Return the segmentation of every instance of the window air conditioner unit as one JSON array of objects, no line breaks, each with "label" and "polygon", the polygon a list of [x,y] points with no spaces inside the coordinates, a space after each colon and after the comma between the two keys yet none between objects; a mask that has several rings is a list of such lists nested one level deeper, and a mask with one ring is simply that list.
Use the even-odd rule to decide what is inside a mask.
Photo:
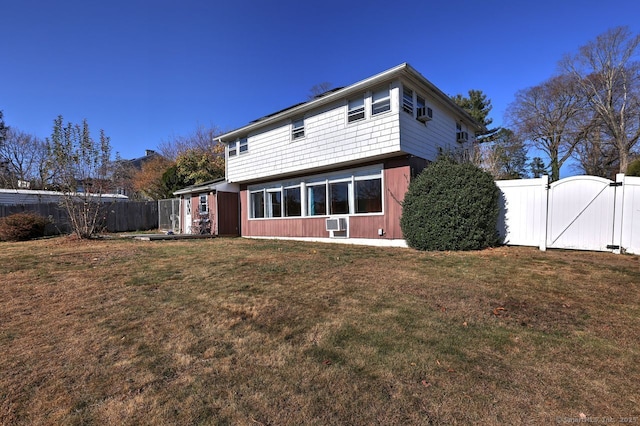
[{"label": "window air conditioner unit", "polygon": [[422,107],[417,109],[417,120],[422,121],[420,122],[425,122],[429,121],[433,119],[433,112],[431,108],[427,107]]},{"label": "window air conditioner unit", "polygon": [[466,142],[469,140],[468,132],[462,131],[458,132],[457,133],[457,141],[461,143]]},{"label": "window air conditioner unit", "polygon": [[326,231],[345,231],[347,227],[346,219],[344,218],[327,218],[326,221]]}]

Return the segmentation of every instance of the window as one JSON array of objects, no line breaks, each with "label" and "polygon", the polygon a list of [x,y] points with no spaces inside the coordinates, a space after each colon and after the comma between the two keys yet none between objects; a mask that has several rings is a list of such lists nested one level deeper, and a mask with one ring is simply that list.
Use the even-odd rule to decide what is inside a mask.
[{"label": "window", "polygon": [[239,153],[247,152],[248,150],[248,140],[247,138],[243,138],[239,140]]},{"label": "window", "polygon": [[275,191],[267,191],[267,201],[268,199],[267,208],[267,217],[282,217],[281,199],[282,193],[279,189]]},{"label": "window", "polygon": [[229,143],[228,148],[229,153],[229,157],[234,156],[237,154],[237,141],[234,141]]},{"label": "window", "polygon": [[308,217],[332,215],[376,214],[383,213],[382,165],[359,168],[349,171],[336,172],[295,180],[276,182],[249,187],[249,212],[250,218],[273,218]]},{"label": "window", "polygon": [[304,119],[300,119],[298,120],[294,120],[292,124],[292,139],[294,140],[302,138],[305,136]]},{"label": "window", "polygon": [[329,185],[331,205],[330,204],[331,209],[330,210],[331,214],[350,214],[349,201],[349,182],[338,182],[336,183],[330,183]]},{"label": "window", "polygon": [[426,103],[424,97],[423,99],[420,95],[416,95],[416,108],[418,112],[416,119],[421,114],[426,114]]},{"label": "window", "polygon": [[285,212],[284,216],[289,217],[294,217],[301,216],[302,212],[301,197],[301,191],[300,187],[293,187],[289,188],[284,188],[284,204]]},{"label": "window", "polygon": [[199,199],[199,213],[202,214],[208,213],[208,199],[207,194],[200,194]]},{"label": "window", "polygon": [[356,208],[355,213],[371,213],[382,212],[382,191],[381,178],[375,178],[377,179],[355,180],[355,193],[354,195]]},{"label": "window", "polygon": [[414,105],[413,100],[413,92],[412,90],[405,87],[403,89],[403,94],[402,107],[403,111],[413,115],[413,109]]},{"label": "window", "polygon": [[264,218],[265,203],[264,202],[264,190],[259,190],[261,191],[250,192],[251,206],[251,212],[253,218]]},{"label": "window", "polygon": [[307,187],[308,193],[308,213],[310,216],[319,215],[326,215],[326,183],[321,185],[315,185]]},{"label": "window", "polygon": [[390,110],[390,98],[389,89],[384,89],[374,92],[372,95],[372,103],[371,114],[374,115],[382,113]]},{"label": "window", "polygon": [[347,119],[348,123],[361,120],[365,118],[365,111],[364,98],[362,97],[357,99],[351,100],[348,103],[348,110]]}]

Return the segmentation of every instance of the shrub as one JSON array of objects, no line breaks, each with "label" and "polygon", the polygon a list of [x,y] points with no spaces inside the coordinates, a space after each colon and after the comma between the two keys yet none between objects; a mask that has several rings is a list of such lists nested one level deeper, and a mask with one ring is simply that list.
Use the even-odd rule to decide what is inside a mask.
[{"label": "shrub", "polygon": [[23,241],[44,236],[45,227],[48,221],[43,217],[35,213],[25,212],[27,213],[18,213],[6,217],[0,218],[0,240],[5,241]]},{"label": "shrub", "polygon": [[470,163],[457,163],[448,157],[442,157],[427,167],[411,182],[403,203],[403,210],[400,224],[405,239],[409,246],[421,250],[476,250],[497,245],[500,241],[496,227],[499,211],[499,203],[500,192],[490,175]]},{"label": "shrub", "polygon": [[631,162],[628,167],[626,173],[627,176],[640,176],[640,158],[638,158]]}]

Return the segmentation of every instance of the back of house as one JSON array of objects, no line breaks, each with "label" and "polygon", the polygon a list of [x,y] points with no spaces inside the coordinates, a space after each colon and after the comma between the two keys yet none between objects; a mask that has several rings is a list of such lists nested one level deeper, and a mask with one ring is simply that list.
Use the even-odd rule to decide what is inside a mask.
[{"label": "back of house", "polygon": [[229,183],[240,185],[241,236],[343,241],[380,245],[405,245],[399,223],[402,210],[401,204],[411,179],[441,153],[468,154],[481,127],[448,97],[408,64],[403,64],[344,88],[335,89],[306,102],[266,116],[219,137],[220,141],[226,144],[226,178]]}]

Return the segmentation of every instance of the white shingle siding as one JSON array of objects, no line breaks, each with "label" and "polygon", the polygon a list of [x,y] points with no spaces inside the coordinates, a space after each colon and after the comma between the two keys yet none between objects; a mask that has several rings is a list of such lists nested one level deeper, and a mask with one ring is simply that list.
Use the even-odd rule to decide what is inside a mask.
[{"label": "white shingle siding", "polygon": [[453,152],[462,149],[469,148],[474,134],[463,124],[463,131],[469,131],[470,143],[464,144],[456,142],[456,118],[448,111],[432,101],[429,105],[433,111],[433,119],[425,124],[417,120],[409,114],[405,112],[400,112],[401,144],[401,151],[429,160],[433,160],[438,157],[440,147],[445,152]]},{"label": "white shingle siding", "polygon": [[349,124],[346,119],[347,105],[345,99],[319,111],[305,114],[305,138],[291,140],[291,122],[282,122],[277,126],[259,133],[250,134],[248,140],[249,152],[230,157],[228,164],[228,178],[230,182],[239,182],[247,180],[254,180],[279,174],[285,174],[307,169],[320,168],[336,164],[346,163],[400,151],[399,125],[397,104],[392,104],[391,111],[371,117],[367,113],[367,119]]},{"label": "white shingle siding", "polygon": [[[267,119],[265,125],[261,127],[260,122],[247,126],[248,138],[248,151],[227,158],[227,178],[229,182],[250,182],[289,174],[312,173],[318,170],[399,155],[410,154],[428,160],[434,160],[440,151],[451,152],[470,147],[473,139],[473,130],[468,128],[469,123],[462,123],[462,130],[469,132],[469,143],[463,145],[456,141],[456,124],[469,119],[463,117],[449,101],[440,95],[434,95],[434,89],[423,83],[419,84],[415,81],[407,85],[424,99],[433,112],[433,119],[424,124],[411,115],[401,110],[402,89],[404,79],[400,78],[384,82],[378,82],[362,88],[361,92],[352,91],[341,97],[296,114],[294,109],[279,121]],[[390,111],[371,116],[372,92],[389,87]],[[365,119],[347,123],[348,101],[364,94]],[[304,117],[304,137],[293,140],[291,134],[293,121]],[[245,135],[235,131],[235,137]]]}]

